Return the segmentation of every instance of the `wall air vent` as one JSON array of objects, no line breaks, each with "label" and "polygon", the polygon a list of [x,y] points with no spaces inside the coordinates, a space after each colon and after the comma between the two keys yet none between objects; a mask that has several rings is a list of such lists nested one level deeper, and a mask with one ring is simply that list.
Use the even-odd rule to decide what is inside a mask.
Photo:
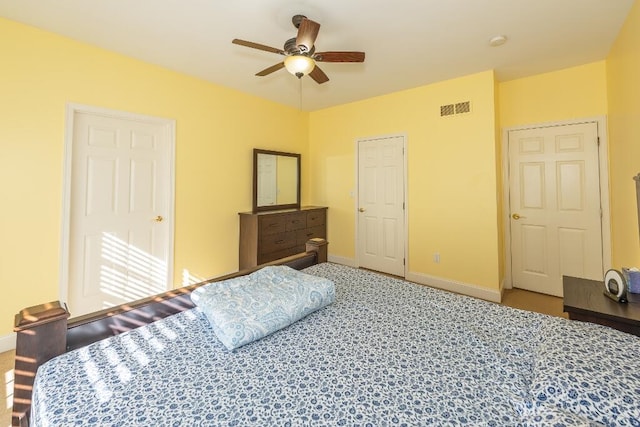
[{"label": "wall air vent", "polygon": [[470,101],[464,101],[466,102],[461,102],[453,104],[441,105],[440,108],[440,116],[443,117],[447,116],[451,116],[459,114],[469,113],[471,110],[470,105]]},{"label": "wall air vent", "polygon": [[444,116],[449,116],[455,114],[455,108],[454,104],[451,104],[447,105],[442,105],[440,108],[440,113],[441,117]]},{"label": "wall air vent", "polygon": [[462,102],[458,103],[455,104],[455,113],[457,114],[466,113],[470,112],[470,103],[471,102],[467,101],[466,102]]}]

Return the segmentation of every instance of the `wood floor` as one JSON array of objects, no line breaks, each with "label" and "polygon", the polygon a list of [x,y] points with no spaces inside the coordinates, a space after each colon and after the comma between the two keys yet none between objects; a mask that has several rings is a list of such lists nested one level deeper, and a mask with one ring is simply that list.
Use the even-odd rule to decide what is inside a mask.
[{"label": "wood floor", "polygon": [[[516,308],[538,312],[559,317],[568,317],[562,310],[562,298],[555,297],[522,290],[516,289],[504,291],[502,304]],[[0,379],[2,382],[0,389],[0,427],[9,427],[11,422],[11,413],[13,382],[14,352],[11,351],[0,354]]]},{"label": "wood floor", "polygon": [[507,306],[541,313],[559,317],[568,318],[568,314],[563,312],[563,298],[527,291],[520,289],[503,290],[502,304]]}]

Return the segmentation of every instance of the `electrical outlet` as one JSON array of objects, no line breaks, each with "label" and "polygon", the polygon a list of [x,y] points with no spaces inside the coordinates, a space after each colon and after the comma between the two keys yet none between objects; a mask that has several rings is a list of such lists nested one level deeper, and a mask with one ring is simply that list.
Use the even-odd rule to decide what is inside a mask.
[{"label": "electrical outlet", "polygon": [[437,253],[434,253],[433,258],[433,262],[436,263],[440,263],[440,256],[439,252],[435,252]]}]

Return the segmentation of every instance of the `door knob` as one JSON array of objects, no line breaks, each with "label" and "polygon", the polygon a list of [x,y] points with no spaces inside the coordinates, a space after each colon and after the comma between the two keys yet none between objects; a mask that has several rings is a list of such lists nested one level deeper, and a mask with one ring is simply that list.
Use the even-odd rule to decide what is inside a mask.
[{"label": "door knob", "polygon": [[359,208],[359,212],[364,212],[367,210],[364,208]]},{"label": "door knob", "polygon": [[523,217],[516,213],[512,214],[512,216],[513,220],[518,220],[522,218],[526,218],[524,217]]},{"label": "door knob", "polygon": [[164,218],[162,216],[159,215],[153,220],[157,222],[162,222]]}]

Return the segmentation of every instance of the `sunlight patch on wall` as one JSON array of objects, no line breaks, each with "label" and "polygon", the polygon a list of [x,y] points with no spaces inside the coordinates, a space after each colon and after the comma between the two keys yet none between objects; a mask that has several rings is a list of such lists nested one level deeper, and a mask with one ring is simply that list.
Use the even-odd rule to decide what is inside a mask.
[{"label": "sunlight patch on wall", "polygon": [[182,286],[186,286],[204,281],[205,279],[201,277],[191,274],[191,272],[187,269],[183,269],[182,276]]},{"label": "sunlight patch on wall", "polygon": [[12,409],[13,400],[14,378],[14,369],[5,372],[5,383],[6,409]]}]

